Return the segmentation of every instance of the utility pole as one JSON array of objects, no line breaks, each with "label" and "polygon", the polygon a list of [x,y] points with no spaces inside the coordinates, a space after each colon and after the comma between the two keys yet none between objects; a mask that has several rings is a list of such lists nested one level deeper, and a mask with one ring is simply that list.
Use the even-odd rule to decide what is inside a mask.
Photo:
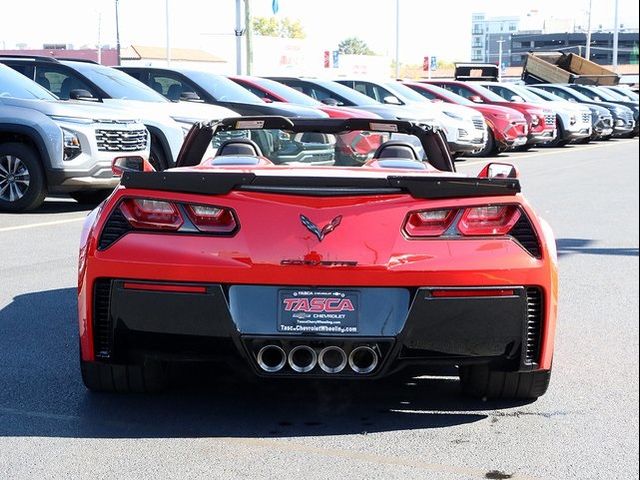
[{"label": "utility pole", "polygon": [[165,9],[166,31],[166,61],[168,67],[171,61],[170,48],[170,32],[169,9],[169,0],[165,0]]},{"label": "utility pole", "polygon": [[585,58],[588,60],[590,59],[590,55],[591,33],[591,22],[592,0],[589,0],[588,21],[587,27],[586,48]]},{"label": "utility pole", "polygon": [[250,8],[250,0],[245,0],[245,22],[246,44],[246,74],[251,76],[252,64],[252,24]]},{"label": "utility pole", "polygon": [[116,27],[116,41],[117,61],[117,65],[121,65],[121,47],[120,43],[119,24],[119,0],[115,0],[115,5]]},{"label": "utility pole", "polygon": [[99,12],[98,15],[98,25],[97,52],[97,60],[100,65],[101,63],[101,48],[102,50],[101,43],[101,12]]},{"label": "utility pole", "polygon": [[502,78],[502,63],[503,47],[504,39],[501,37],[497,42],[499,46],[498,59],[498,82],[501,82]]},{"label": "utility pole", "polygon": [[243,34],[242,23],[242,0],[236,0],[236,24],[235,28],[236,46],[236,74],[241,76],[242,72],[242,38]]},{"label": "utility pole", "polygon": [[618,64],[618,57],[619,23],[619,9],[618,0],[615,0],[614,21],[613,45],[612,60],[612,65],[614,72],[617,72]]},{"label": "utility pole", "polygon": [[400,44],[400,0],[396,0],[396,23],[395,54],[395,78],[399,78],[400,74],[400,62],[399,58]]}]

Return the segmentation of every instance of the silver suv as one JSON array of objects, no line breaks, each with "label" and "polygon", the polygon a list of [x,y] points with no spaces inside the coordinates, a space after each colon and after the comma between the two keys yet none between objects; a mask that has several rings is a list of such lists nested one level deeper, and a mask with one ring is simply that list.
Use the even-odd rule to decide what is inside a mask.
[{"label": "silver suv", "polygon": [[39,207],[48,193],[68,193],[77,200],[83,202],[94,202],[105,196],[120,180],[113,176],[111,169],[113,158],[124,156],[133,156],[148,159],[150,150],[149,133],[143,124],[128,113],[97,105],[75,102],[61,102],[39,85],[4,65],[0,65],[0,210],[13,211],[31,210]]}]

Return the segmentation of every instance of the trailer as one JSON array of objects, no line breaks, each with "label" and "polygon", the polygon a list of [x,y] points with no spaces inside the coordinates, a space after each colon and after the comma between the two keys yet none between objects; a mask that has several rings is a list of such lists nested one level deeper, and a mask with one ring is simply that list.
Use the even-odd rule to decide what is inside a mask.
[{"label": "trailer", "polygon": [[531,52],[527,55],[523,68],[522,79],[526,84],[543,83],[572,83],[588,85],[617,85],[621,77],[614,72],[574,53],[554,52]]}]

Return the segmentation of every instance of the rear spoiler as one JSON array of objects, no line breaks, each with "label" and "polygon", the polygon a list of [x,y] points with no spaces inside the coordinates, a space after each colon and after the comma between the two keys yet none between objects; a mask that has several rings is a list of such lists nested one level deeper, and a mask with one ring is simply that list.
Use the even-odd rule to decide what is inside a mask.
[{"label": "rear spoiler", "polygon": [[408,193],[414,198],[425,199],[458,198],[492,196],[513,196],[521,191],[519,180],[512,178],[501,178],[389,176],[385,178],[370,178],[263,176],[252,173],[231,173],[223,172],[209,173],[164,171],[166,172],[124,172],[120,183],[126,188],[170,192],[210,195],[223,195],[235,190],[306,196],[348,196]]}]

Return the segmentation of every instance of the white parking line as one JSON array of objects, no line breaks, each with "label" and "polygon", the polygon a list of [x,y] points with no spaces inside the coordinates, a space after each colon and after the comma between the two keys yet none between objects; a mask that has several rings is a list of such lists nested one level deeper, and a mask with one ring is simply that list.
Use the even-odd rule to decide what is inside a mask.
[{"label": "white parking line", "polygon": [[84,217],[80,217],[69,219],[59,220],[48,222],[44,222],[31,224],[0,228],[0,233],[36,228],[48,226],[64,224],[69,223],[76,222],[84,220],[87,216],[82,216]]},{"label": "white parking line", "polygon": [[555,149],[547,151],[530,153],[521,155],[516,152],[512,152],[515,156],[503,157],[488,157],[478,160],[459,162],[460,167],[471,165],[485,164],[493,162],[504,162],[508,163],[511,161],[542,156],[567,154],[572,153],[578,153],[587,150],[628,144],[639,141],[635,139],[630,139],[628,140],[620,140],[613,142],[609,142],[593,145],[577,146],[569,150],[559,149]]}]

